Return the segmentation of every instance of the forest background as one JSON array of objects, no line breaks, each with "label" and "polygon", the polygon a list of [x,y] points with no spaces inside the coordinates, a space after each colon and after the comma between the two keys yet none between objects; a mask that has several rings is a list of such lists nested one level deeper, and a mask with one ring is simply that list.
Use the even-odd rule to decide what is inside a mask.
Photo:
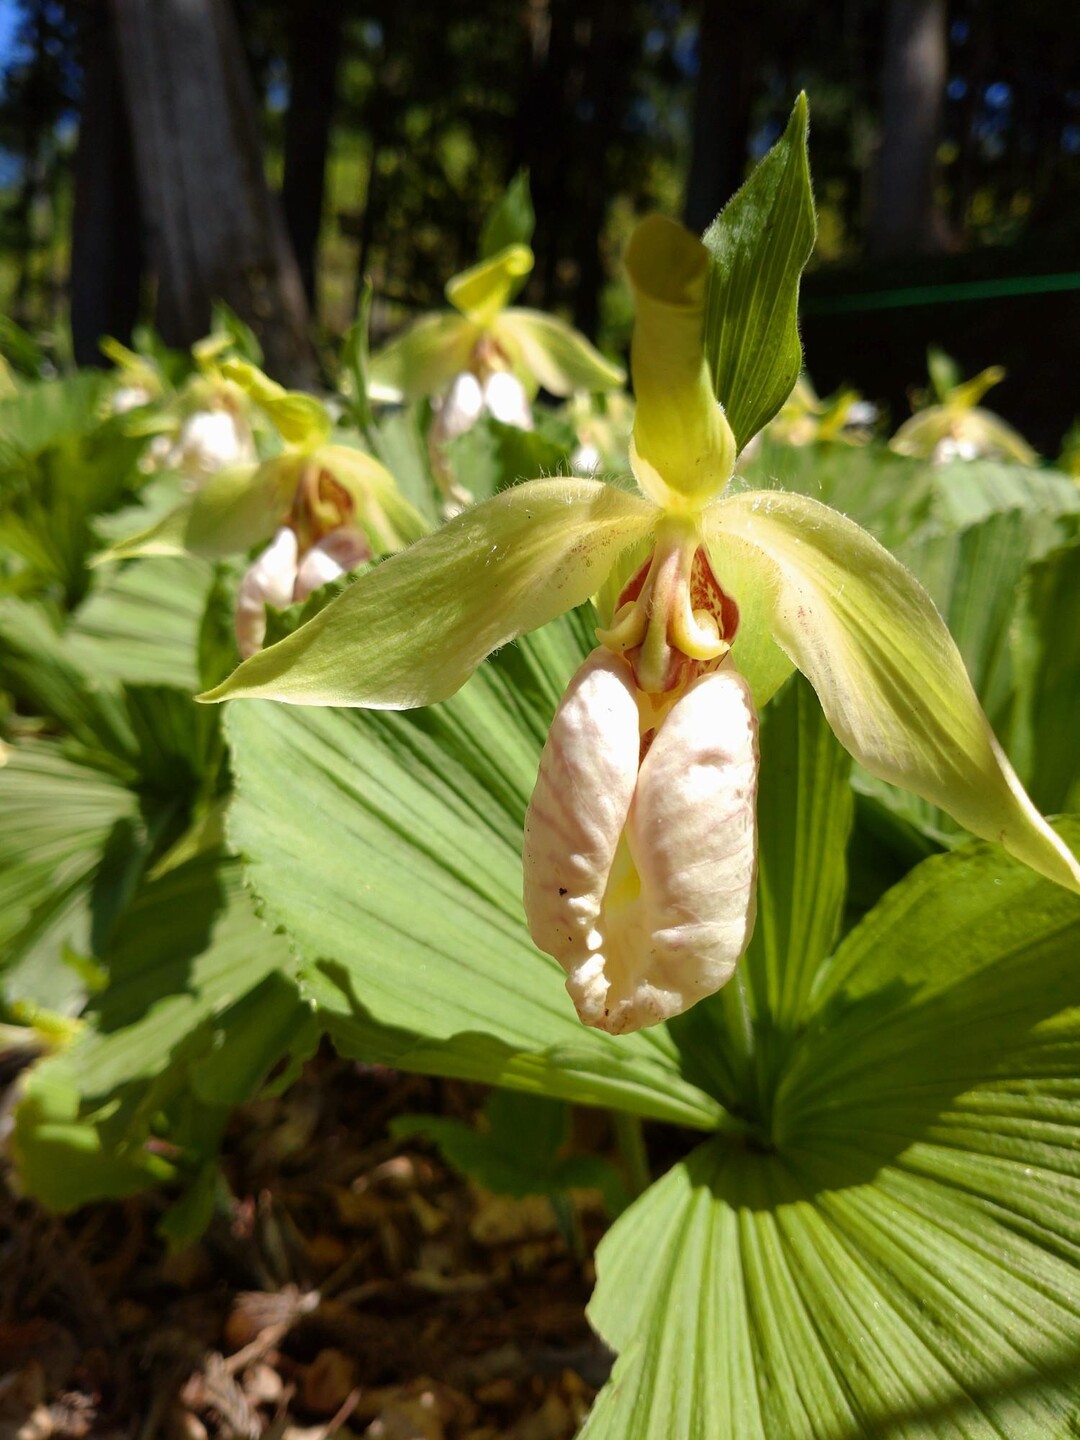
[{"label": "forest background", "polygon": [[698,0],[454,0],[453,5],[346,0],[5,0],[0,7],[0,311],[48,342],[58,362],[101,363],[100,336],[129,340],[135,323],[152,315],[167,342],[185,347],[205,332],[216,293],[256,326],[272,369],[285,382],[310,382],[354,316],[362,276],[374,280],[376,339],[413,314],[439,305],[444,280],[473,261],[482,218],[517,169],[528,169],[538,220],[526,303],[561,312],[612,354],[625,348],[631,311],[617,261],[635,217],[655,207],[703,229],[779,133],[792,95],[804,87],[813,98],[811,157],[820,214],[820,235],[802,306],[808,367],[822,392],[849,381],[905,418],[906,388],[923,374],[926,344],[946,338],[965,374],[995,361],[1011,372],[995,403],[1046,454],[1056,454],[1079,406],[1059,378],[1080,368],[1080,10],[1051,0],[1018,6],[999,0]]}]

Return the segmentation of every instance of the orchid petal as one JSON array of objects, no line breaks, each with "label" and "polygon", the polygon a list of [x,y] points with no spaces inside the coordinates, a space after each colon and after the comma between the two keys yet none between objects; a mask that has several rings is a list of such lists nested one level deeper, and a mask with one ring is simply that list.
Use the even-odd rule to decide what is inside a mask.
[{"label": "orchid petal", "polygon": [[565,397],[578,390],[592,392],[609,390],[625,383],[626,376],[622,368],[606,359],[584,336],[556,317],[531,309],[516,307],[499,314],[491,327],[494,336],[508,355],[514,367],[531,376],[552,395]]},{"label": "orchid petal", "polygon": [[479,379],[470,371],[463,371],[455,377],[437,409],[432,423],[431,438],[435,444],[445,444],[470,430],[484,412],[484,393]]},{"label": "orchid petal", "polygon": [[724,500],[708,511],[705,522],[712,552],[722,555],[728,536],[755,546],[772,570],[772,628],[776,641],[814,686],[831,727],[851,754],[874,776],[907,789],[942,808],[973,834],[1002,844],[1012,855],[1053,881],[1080,893],[1080,864],[1034,808],[992,732],[968,678],[959,651],[929,596],[901,563],[851,520],[804,496],[775,492],[749,492]]},{"label": "orchid petal", "polygon": [[643,489],[663,504],[672,491],[683,497],[706,500],[718,494],[732,475],[736,453],[734,437],[714,394],[703,349],[704,315],[709,256],[704,246],[683,227],[656,214],[642,221],[633,233],[625,256],[637,306],[630,358],[637,403],[634,425],[635,473]]},{"label": "orchid petal", "polygon": [[526,482],[456,517],[441,529],[375,567],[294,634],[249,660],[221,685],[202,698],[214,701],[241,696],[315,705],[347,705],[394,709],[426,705],[450,697],[489,652],[585,601],[598,588],[621,550],[647,535],[656,521],[656,509],[644,500],[595,481],[570,479]]},{"label": "orchid petal", "polygon": [[304,556],[297,567],[291,599],[295,602],[303,602],[316,590],[356,568],[371,559],[371,551],[365,534],[359,530],[344,526],[325,534]]},{"label": "orchid petal", "polygon": [[488,377],[483,386],[483,402],[489,414],[498,422],[530,432],[534,427],[534,418],[527,394],[520,380],[508,371],[497,371]]},{"label": "orchid petal", "polygon": [[481,328],[457,313],[423,316],[371,357],[368,370],[371,393],[379,400],[411,399],[441,394],[459,374],[469,368],[473,351],[482,334]]},{"label": "orchid petal", "polygon": [[534,943],[553,955],[568,973],[567,988],[584,1023],[619,1035],[672,1017],[725,984],[749,941],[755,914],[757,725],[746,682],[730,668],[700,677],[680,696],[660,726],[639,769],[639,719],[632,672],[626,661],[601,648],[593,653],[574,677],[553,723],[524,826],[525,909]]},{"label": "orchid petal", "polygon": [[235,631],[240,654],[245,658],[257,652],[263,641],[266,630],[266,603],[281,609],[292,603],[297,570],[298,542],[295,531],[286,526],[279,529],[270,545],[262,552],[245,573],[238,592],[235,613]]},{"label": "orchid petal", "polygon": [[531,272],[534,262],[533,252],[527,245],[516,243],[508,245],[494,255],[453,277],[445,287],[446,296],[451,305],[475,325],[486,329],[500,312],[508,305],[522,278]]}]

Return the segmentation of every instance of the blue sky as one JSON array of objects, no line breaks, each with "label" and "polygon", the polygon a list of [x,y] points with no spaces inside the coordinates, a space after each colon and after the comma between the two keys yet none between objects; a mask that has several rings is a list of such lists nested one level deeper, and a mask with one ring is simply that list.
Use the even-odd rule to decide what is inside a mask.
[{"label": "blue sky", "polygon": [[11,51],[15,32],[19,17],[16,0],[0,0],[0,69],[6,68]]}]

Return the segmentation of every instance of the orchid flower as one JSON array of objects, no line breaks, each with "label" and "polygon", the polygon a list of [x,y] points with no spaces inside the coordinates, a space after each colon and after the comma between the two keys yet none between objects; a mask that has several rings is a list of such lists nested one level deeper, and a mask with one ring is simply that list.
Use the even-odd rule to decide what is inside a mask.
[{"label": "orchid flower", "polygon": [[802,495],[734,488],[735,436],[714,394],[703,344],[709,252],[671,220],[651,216],[631,238],[626,261],[637,307],[630,362],[638,398],[630,454],[638,494],[580,477],[528,481],[468,511],[366,574],[296,633],[249,660],[204,700],[259,696],[299,704],[404,708],[430,704],[452,695],[488,653],[615,584],[615,610],[555,715],[525,825],[525,906],[533,940],[561,964],[582,1021],[618,1034],[671,1017],[726,982],[749,940],[754,918],[756,714],[795,666],[811,681],[836,736],[868,772],[920,795],[1053,881],[1080,893],[1080,864],[1032,805],[990,729],[954,643],[928,595],[901,563],[851,520]]},{"label": "orchid flower", "polygon": [[940,350],[930,349],[928,360],[931,388],[914,414],[897,431],[890,441],[890,447],[899,454],[932,460],[936,464],[944,464],[957,459],[1000,458],[1028,465],[1037,463],[1037,455],[1020,434],[1004,420],[978,403],[986,392],[1006,378],[1002,366],[988,367],[968,381],[961,381],[956,364]]},{"label": "orchid flower", "polygon": [[101,558],[107,561],[137,554],[195,554],[213,560],[266,544],[248,568],[239,587],[235,617],[238,647],[243,658],[255,653],[264,641],[267,604],[280,608],[307,598],[316,589],[377,555],[396,550],[425,532],[425,523],[399,492],[392,476],[380,463],[353,447],[331,442],[332,419],[324,406],[312,396],[285,390],[248,362],[228,359],[222,367],[225,379],[251,403],[258,405],[275,425],[284,451],[264,462],[228,465],[207,477],[199,488],[153,527],[116,545]]},{"label": "orchid flower", "polygon": [[560,398],[578,391],[594,392],[621,386],[625,378],[622,368],[610,363],[581,335],[558,318],[530,309],[510,306],[510,302],[533,268],[534,254],[527,244],[515,241],[448,281],[445,293],[455,313],[424,316],[373,357],[370,363],[371,392],[375,399],[394,400],[431,396],[435,413],[427,441],[433,474],[455,512],[473,497],[455,478],[445,451],[448,443],[472,427],[484,414],[525,431],[534,428],[530,399],[539,385]]}]

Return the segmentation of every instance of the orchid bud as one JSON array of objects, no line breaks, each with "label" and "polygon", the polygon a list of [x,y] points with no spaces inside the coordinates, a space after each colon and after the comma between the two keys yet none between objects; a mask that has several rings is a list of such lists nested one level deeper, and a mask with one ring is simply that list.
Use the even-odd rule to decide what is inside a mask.
[{"label": "orchid bud", "polygon": [[725,985],[749,942],[755,917],[756,847],[757,720],[746,681],[729,666],[700,676],[679,693],[654,730],[641,730],[650,702],[637,691],[629,663],[603,647],[593,652],[572,681],[553,721],[524,828],[525,909],[533,941],[558,961],[568,975],[567,988],[584,1023],[618,1035],[669,1019]]},{"label": "orchid bud", "polygon": [[292,603],[298,563],[298,538],[293,528],[284,525],[277,532],[272,542],[256,559],[245,574],[238,593],[235,614],[235,630],[240,654],[244,659],[252,655],[261,647],[266,631],[265,607],[268,603],[281,609]]}]

